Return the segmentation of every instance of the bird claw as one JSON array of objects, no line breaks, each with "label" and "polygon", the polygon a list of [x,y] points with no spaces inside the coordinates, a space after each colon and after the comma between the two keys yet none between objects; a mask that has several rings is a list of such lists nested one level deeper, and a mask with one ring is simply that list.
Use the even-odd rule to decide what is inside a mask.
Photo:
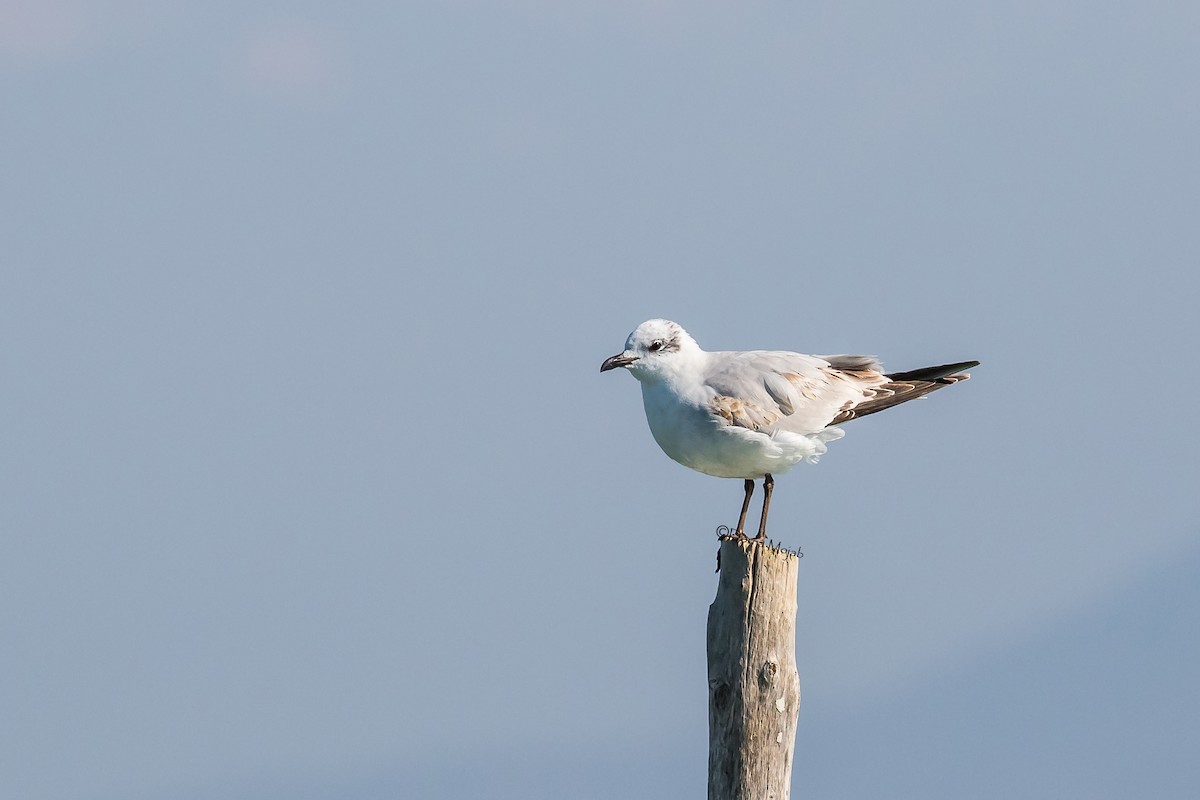
[{"label": "bird claw", "polygon": [[738,529],[736,530],[724,525],[719,525],[715,531],[719,539],[725,540],[746,539],[748,538],[743,530]]}]

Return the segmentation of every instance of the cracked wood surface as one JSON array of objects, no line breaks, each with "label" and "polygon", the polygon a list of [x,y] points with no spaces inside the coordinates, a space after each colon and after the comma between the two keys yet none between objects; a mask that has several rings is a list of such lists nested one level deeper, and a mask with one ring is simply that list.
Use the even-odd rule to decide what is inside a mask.
[{"label": "cracked wood surface", "polygon": [[707,629],[710,746],[708,800],[785,800],[789,798],[800,689],[795,653],[795,629],[798,558],[795,553],[739,538],[721,538],[719,558],[720,574],[716,596],[709,609]]}]

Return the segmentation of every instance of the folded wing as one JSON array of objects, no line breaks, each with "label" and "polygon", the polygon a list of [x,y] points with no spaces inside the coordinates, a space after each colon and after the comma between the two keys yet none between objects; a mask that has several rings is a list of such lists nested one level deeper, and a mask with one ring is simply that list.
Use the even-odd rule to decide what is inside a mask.
[{"label": "folded wing", "polygon": [[925,395],[939,388],[969,378],[958,371],[975,365],[979,362],[965,362],[887,375],[875,357],[854,355],[812,356],[780,351],[712,352],[709,373],[704,385],[712,393],[707,407],[719,423],[771,434],[780,431],[802,434],[811,434]]},{"label": "folded wing", "polygon": [[970,374],[960,371],[980,365],[977,360],[917,369],[912,371],[887,375],[889,381],[875,389],[876,395],[862,403],[841,411],[830,424],[835,425],[889,408],[904,402],[922,397],[938,389],[970,378]]}]

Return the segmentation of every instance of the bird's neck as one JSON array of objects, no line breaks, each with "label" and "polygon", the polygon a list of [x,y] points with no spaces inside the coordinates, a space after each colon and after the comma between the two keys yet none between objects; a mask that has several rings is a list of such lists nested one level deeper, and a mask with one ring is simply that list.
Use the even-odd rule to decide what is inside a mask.
[{"label": "bird's neck", "polygon": [[704,370],[708,354],[698,348],[682,352],[669,363],[663,365],[652,373],[642,376],[638,376],[645,390],[662,388],[669,389],[676,394],[682,396],[691,395],[702,383],[700,376],[704,374]]}]

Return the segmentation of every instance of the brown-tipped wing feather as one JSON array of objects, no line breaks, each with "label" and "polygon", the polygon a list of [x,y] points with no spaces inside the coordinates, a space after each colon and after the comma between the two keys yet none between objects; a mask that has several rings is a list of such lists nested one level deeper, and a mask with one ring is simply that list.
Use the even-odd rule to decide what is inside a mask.
[{"label": "brown-tipped wing feather", "polygon": [[712,368],[705,380],[705,388],[711,391],[706,410],[721,424],[771,434],[778,432],[814,434],[824,429],[925,395],[941,387],[968,378],[958,370],[978,364],[974,361],[926,368],[903,373],[885,374],[875,357],[846,355],[812,356],[780,351],[747,351],[710,353]]},{"label": "brown-tipped wing feather", "polygon": [[924,396],[947,385],[969,379],[970,375],[959,371],[980,365],[978,360],[918,369],[906,372],[888,374],[889,382],[875,388],[875,397],[839,413],[829,424],[838,425]]}]

